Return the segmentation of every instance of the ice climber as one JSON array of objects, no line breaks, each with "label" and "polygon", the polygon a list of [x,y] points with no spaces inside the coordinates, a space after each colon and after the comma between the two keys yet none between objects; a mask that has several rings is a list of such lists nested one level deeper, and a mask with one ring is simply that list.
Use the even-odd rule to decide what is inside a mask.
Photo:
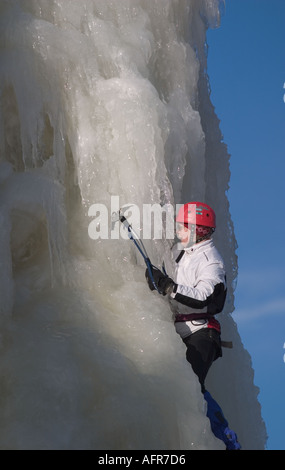
[{"label": "ice climber", "polygon": [[230,429],[221,409],[205,388],[205,379],[212,364],[216,359],[222,356],[221,337],[221,326],[214,316],[223,310],[227,292],[225,266],[222,258],[211,239],[216,227],[215,212],[207,204],[199,202],[189,202],[180,208],[176,218],[176,233],[179,241],[172,249],[173,267],[167,267],[167,271],[172,273],[172,278],[156,268],[152,268],[152,279],[147,268],[146,276],[150,289],[154,290],[153,280],[161,295],[168,295],[174,315],[176,331],[186,345],[186,358],[199,380],[202,392],[207,403],[207,415],[210,420],[212,430],[215,436],[224,442],[227,450],[236,450],[240,449],[236,434]]}]

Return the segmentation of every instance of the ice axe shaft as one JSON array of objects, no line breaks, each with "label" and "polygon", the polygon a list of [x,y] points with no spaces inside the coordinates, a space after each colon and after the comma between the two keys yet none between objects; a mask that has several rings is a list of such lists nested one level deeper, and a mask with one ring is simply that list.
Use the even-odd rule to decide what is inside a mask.
[{"label": "ice axe shaft", "polygon": [[[147,252],[144,245],[142,241],[122,212],[121,208],[118,213],[114,213],[112,216],[112,222],[120,221],[128,231],[128,236],[134,243],[136,247],[142,256],[146,264],[151,281],[155,289],[160,292],[154,280],[153,275],[152,268],[155,267],[151,262]],[[124,208],[124,213],[130,206]]]}]

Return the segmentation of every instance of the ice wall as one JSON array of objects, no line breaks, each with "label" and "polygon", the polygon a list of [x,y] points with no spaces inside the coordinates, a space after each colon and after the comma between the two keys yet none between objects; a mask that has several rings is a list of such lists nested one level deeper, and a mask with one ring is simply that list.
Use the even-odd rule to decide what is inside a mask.
[{"label": "ice wall", "polygon": [[[149,291],[144,278],[144,267],[131,242],[124,240],[91,240],[88,235],[89,209],[92,204],[103,204],[111,213],[111,196],[119,196],[121,205],[131,203],[141,207],[145,203],[176,204],[191,199],[204,199],[216,208],[219,224],[216,241],[227,263],[229,285],[233,287],[236,275],[235,241],[226,193],[229,182],[228,155],[220,137],[218,122],[210,103],[206,71],[205,33],[208,26],[217,26],[219,22],[219,2],[215,0],[17,0],[0,0],[0,97],[0,267],[1,354],[0,369],[0,449],[224,449],[223,445],[212,435],[205,413],[205,404],[196,378],[186,361],[184,346],[175,332],[167,300]],[[208,381],[209,389],[219,401],[245,448],[263,448],[266,440],[249,355],[244,349],[230,314],[234,308],[234,293],[230,287],[228,302],[221,320],[225,337],[234,341],[235,348],[215,364]],[[169,240],[148,240],[146,245],[152,260],[159,264],[170,244]]]}]

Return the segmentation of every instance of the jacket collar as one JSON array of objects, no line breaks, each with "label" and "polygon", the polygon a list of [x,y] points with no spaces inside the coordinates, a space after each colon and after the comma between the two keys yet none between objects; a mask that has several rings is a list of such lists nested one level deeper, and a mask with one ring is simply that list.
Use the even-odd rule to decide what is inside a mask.
[{"label": "jacket collar", "polygon": [[204,251],[204,250],[209,248],[213,246],[213,240],[211,239],[207,239],[209,240],[205,240],[197,244],[195,244],[190,247],[184,248],[185,252],[190,254],[194,252]]}]

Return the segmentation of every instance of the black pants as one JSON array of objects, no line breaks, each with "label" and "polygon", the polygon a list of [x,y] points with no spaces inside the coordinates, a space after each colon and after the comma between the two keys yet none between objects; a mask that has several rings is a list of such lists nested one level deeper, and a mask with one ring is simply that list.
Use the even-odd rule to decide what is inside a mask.
[{"label": "black pants", "polygon": [[204,383],[208,372],[212,364],[217,358],[222,356],[220,333],[214,329],[208,328],[203,328],[183,339],[183,341],[187,347],[186,358],[191,365],[194,372],[198,377],[201,387],[202,393],[206,392]]}]

